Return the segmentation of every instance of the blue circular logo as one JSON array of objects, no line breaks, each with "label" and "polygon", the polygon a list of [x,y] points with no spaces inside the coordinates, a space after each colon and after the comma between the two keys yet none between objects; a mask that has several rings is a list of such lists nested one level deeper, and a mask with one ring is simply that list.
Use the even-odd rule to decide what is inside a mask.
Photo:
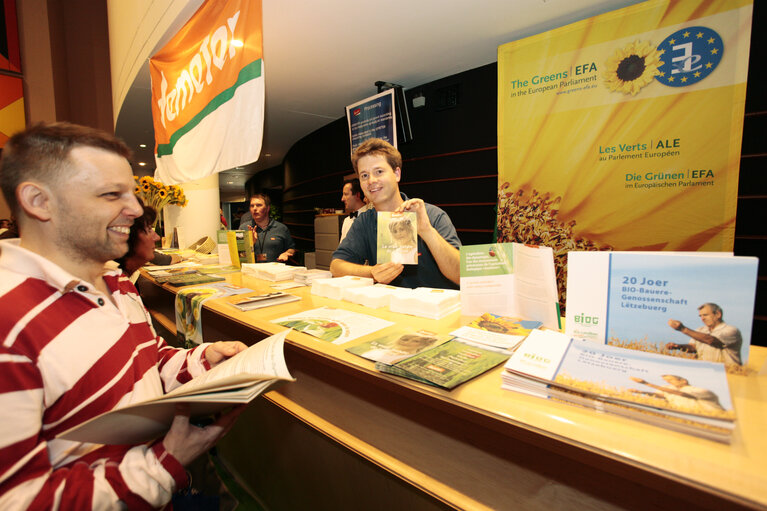
[{"label": "blue circular logo", "polygon": [[662,42],[658,47],[663,65],[658,68],[659,74],[654,77],[666,86],[683,87],[697,83],[707,77],[718,65],[722,58],[724,47],[722,39],[717,32],[707,27],[697,26],[682,29],[673,33]]}]

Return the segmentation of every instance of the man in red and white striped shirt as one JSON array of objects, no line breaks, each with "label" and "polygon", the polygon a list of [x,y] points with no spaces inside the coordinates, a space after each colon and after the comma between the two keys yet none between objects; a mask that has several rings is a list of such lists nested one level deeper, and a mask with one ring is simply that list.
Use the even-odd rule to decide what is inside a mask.
[{"label": "man in red and white striped shirt", "polygon": [[180,409],[167,436],[151,444],[109,446],[56,439],[56,435],[101,413],[165,393],[245,348],[242,343],[206,343],[192,350],[172,349],[156,334],[136,289],[120,271],[104,272],[104,263],[125,254],[131,223],[143,212],[134,195],[134,181],[128,159],[130,152],[121,141],[103,132],[65,123],[37,125],[12,137],[4,148],[0,168],[0,186],[18,222],[21,238],[0,242],[0,504],[0,509],[139,509],[161,507],[169,502],[173,493],[187,483],[184,466],[209,449],[233,424],[239,409],[204,429],[190,425],[188,415]]}]

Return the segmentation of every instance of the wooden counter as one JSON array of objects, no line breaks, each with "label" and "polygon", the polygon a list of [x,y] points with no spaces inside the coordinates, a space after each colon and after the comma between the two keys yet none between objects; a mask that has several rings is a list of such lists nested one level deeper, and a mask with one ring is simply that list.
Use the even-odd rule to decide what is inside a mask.
[{"label": "wooden counter", "polygon": [[[407,508],[510,509],[767,509],[767,375],[758,373],[767,358],[766,348],[751,347],[748,376],[728,376],[738,422],[730,446],[567,404],[501,390],[502,365],[450,392],[377,372],[371,362],[346,352],[345,348],[386,333],[382,330],[339,347],[299,332],[290,332],[286,346],[287,363],[297,381],[271,392],[250,407],[218,448],[246,484],[255,489],[271,509],[390,509],[394,506]],[[283,329],[269,320],[322,306],[338,307],[376,316],[418,329],[447,333],[475,319],[455,313],[439,321],[405,315],[311,295],[307,286],[286,291],[302,297],[301,301],[243,313],[226,303],[228,298],[206,301],[202,315],[205,340],[239,339],[249,344]],[[171,332],[175,332],[172,288],[161,287],[142,275],[138,285],[152,316]],[[226,280],[262,292],[270,291],[269,282],[231,273]]]}]

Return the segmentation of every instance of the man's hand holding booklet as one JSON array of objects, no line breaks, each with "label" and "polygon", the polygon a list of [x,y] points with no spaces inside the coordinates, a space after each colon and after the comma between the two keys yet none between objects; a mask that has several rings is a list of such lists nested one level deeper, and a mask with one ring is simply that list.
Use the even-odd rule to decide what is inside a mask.
[{"label": "man's hand holding booklet", "polygon": [[247,404],[276,383],[283,381],[294,381],[285,363],[283,347],[285,338],[289,330],[285,330],[259,342],[174,390],[151,400],[133,404],[102,414],[57,436],[65,439],[105,444],[132,444],[145,442],[161,436],[169,429],[176,411],[176,403],[187,403],[190,408],[190,416],[193,422],[222,411],[234,405]]}]

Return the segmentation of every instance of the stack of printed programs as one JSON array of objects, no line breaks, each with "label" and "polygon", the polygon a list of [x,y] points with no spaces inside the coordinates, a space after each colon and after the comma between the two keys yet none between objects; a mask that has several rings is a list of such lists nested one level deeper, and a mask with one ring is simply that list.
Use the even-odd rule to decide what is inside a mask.
[{"label": "stack of printed programs", "polygon": [[345,276],[335,278],[317,279],[312,282],[311,293],[333,299],[341,300],[343,297],[344,289],[351,287],[355,287],[372,286],[374,282],[372,278],[352,276]]},{"label": "stack of printed programs", "polygon": [[460,309],[460,292],[456,290],[419,287],[392,298],[389,305],[389,309],[393,312],[403,313],[433,319],[440,319]]},{"label": "stack of printed programs", "polygon": [[378,283],[371,286],[357,287],[352,287],[344,289],[343,296],[344,300],[371,308],[389,308],[392,301],[408,294],[413,290],[408,288],[404,288]]},{"label": "stack of printed programs", "polygon": [[520,345],[506,364],[502,379],[504,389],[560,400],[635,419],[658,426],[729,444],[735,425],[735,414],[729,390],[724,364],[669,356],[596,343],[548,330],[534,330]]},{"label": "stack of printed programs", "polygon": [[315,269],[301,269],[293,274],[293,280],[298,283],[304,285],[311,285],[313,281],[321,278],[332,278],[331,272],[327,270]]},{"label": "stack of printed programs", "polygon": [[242,263],[242,272],[253,275],[254,277],[270,281],[277,281],[292,280],[297,272],[307,269],[305,267],[295,266],[291,266],[284,263],[275,262],[269,263]]}]

